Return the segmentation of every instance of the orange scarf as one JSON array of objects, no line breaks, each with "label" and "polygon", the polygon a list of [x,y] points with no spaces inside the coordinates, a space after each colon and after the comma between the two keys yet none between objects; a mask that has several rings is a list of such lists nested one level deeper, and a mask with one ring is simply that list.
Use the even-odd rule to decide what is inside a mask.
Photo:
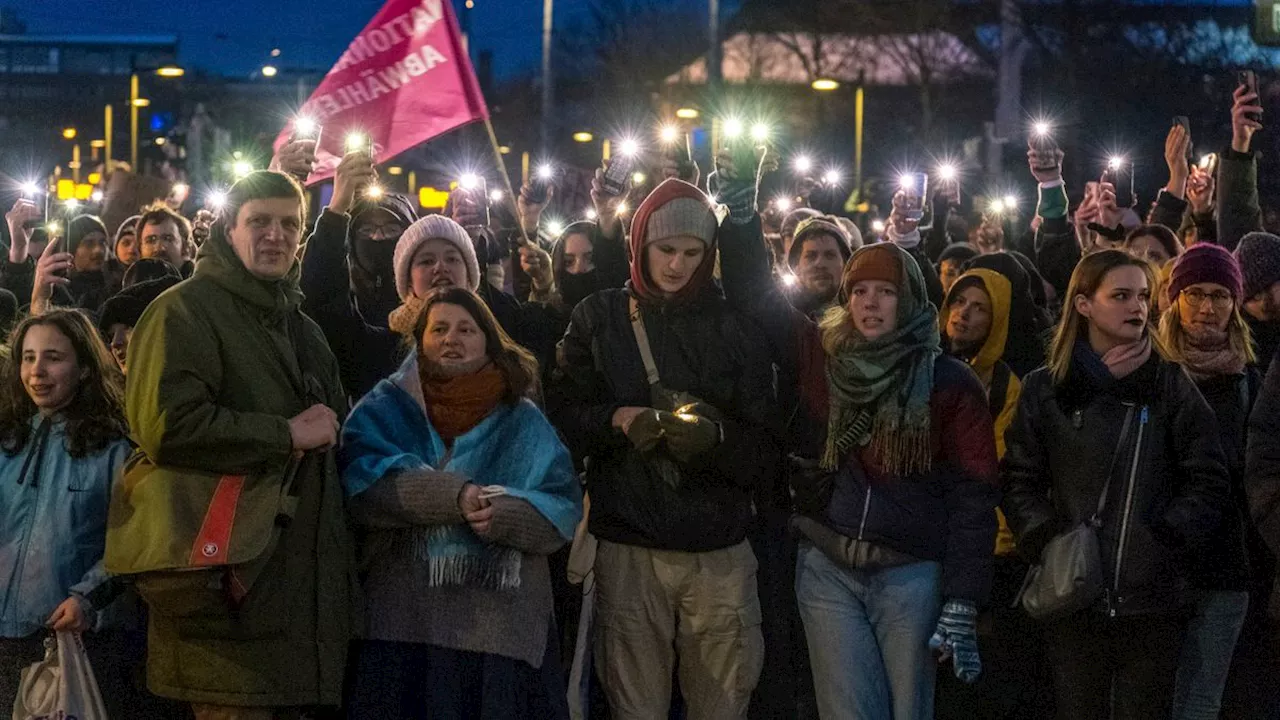
[{"label": "orange scarf", "polygon": [[432,425],[440,434],[442,439],[449,442],[472,429],[488,416],[501,401],[507,390],[506,379],[499,369],[491,362],[476,372],[449,378],[442,377],[433,371],[429,363],[423,358],[419,358],[419,372],[428,416]]}]

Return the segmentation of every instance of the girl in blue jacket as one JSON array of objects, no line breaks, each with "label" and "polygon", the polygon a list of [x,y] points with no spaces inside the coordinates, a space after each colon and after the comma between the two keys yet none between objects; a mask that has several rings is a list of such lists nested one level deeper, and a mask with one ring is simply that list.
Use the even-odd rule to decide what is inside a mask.
[{"label": "girl in blue jacket", "polygon": [[0,646],[0,708],[13,707],[21,669],[43,656],[42,641],[48,630],[82,632],[100,627],[100,613],[112,596],[102,562],[111,484],[131,452],[122,405],[123,378],[88,317],[78,310],[57,310],[24,320],[13,333],[12,357],[0,370]]}]

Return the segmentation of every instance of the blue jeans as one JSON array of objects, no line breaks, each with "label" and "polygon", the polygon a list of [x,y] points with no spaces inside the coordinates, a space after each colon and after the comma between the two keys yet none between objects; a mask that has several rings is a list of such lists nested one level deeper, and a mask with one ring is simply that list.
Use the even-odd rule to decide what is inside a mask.
[{"label": "blue jeans", "polygon": [[1194,605],[1184,638],[1177,675],[1172,720],[1216,720],[1219,716],[1223,692],[1226,685],[1235,647],[1247,612],[1249,597],[1246,591],[1214,591],[1204,593]]},{"label": "blue jeans", "polygon": [[796,592],[809,649],[820,716],[826,720],[885,720],[927,720],[933,718],[934,689],[937,664],[927,644],[935,629],[941,608],[941,566],[935,562],[923,562],[872,571],[846,569],[832,562],[820,549],[803,542],[798,554]]}]

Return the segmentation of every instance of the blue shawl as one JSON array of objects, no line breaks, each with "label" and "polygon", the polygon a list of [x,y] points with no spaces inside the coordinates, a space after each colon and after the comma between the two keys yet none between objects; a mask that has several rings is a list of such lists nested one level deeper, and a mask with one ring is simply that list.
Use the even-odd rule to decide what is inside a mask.
[{"label": "blue shawl", "polygon": [[[420,383],[417,356],[414,351],[391,377],[380,382],[355,406],[344,426],[339,460],[346,495],[356,496],[383,478],[402,471],[437,470],[460,474],[481,486],[502,486],[506,495],[526,501],[555,526],[563,539],[570,540],[582,515],[582,494],[570,455],[547,419],[531,401],[524,399],[514,406],[502,403],[473,429],[455,439],[451,453],[428,419]],[[517,549],[490,544],[475,534],[466,523],[415,528],[411,532],[415,556],[428,564],[431,586],[474,585],[502,589],[519,587],[521,553]]]}]

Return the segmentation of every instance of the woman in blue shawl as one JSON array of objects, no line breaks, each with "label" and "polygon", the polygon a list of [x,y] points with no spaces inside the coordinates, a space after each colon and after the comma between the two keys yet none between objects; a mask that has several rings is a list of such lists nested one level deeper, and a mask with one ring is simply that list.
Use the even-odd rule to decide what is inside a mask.
[{"label": "woman in blue shawl", "polygon": [[527,398],[537,379],[536,361],[504,333],[485,304],[469,290],[450,287],[426,295],[412,334],[416,348],[393,376],[379,383],[354,409],[343,432],[343,480],[353,518],[366,532],[366,626],[349,705],[352,717],[441,718],[568,718],[564,684],[552,641],[552,593],[546,557],[569,541],[582,514],[581,493],[569,454],[540,410]]}]

